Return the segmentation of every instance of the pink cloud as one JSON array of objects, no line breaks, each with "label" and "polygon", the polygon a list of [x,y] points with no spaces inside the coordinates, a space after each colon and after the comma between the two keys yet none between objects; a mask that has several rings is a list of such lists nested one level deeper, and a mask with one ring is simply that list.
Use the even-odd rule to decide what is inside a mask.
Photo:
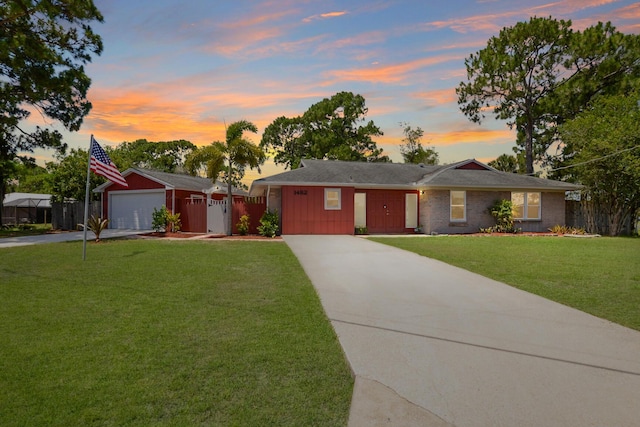
[{"label": "pink cloud", "polygon": [[335,12],[330,12],[318,14],[307,17],[302,20],[302,22],[307,23],[309,23],[316,20],[322,19],[333,18],[343,16],[347,14],[349,12],[345,11],[333,11]]},{"label": "pink cloud", "polygon": [[581,10],[597,7],[614,3],[618,0],[564,0],[562,1],[552,2],[520,10],[514,10],[493,14],[484,14],[446,20],[429,22],[423,25],[426,30],[435,29],[450,28],[455,31],[461,33],[480,32],[492,34],[497,34],[503,27],[515,24],[515,21],[527,20],[532,16],[549,16],[570,18],[571,14]]}]

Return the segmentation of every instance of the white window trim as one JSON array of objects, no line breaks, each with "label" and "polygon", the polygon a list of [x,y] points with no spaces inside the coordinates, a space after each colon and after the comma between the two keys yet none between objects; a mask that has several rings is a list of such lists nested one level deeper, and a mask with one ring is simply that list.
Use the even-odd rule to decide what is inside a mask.
[{"label": "white window trim", "polygon": [[[541,221],[542,205],[542,193],[537,191],[528,192],[522,191],[516,191],[511,193],[511,198],[513,201],[513,194],[518,193],[523,194],[523,217],[515,217],[514,215],[514,220],[525,221]],[[536,218],[528,218],[527,213],[528,215],[528,194],[533,194],[531,193],[535,193],[539,195],[538,213]]]},{"label": "white window trim", "polygon": [[[341,210],[341,188],[325,188],[324,191],[324,209],[327,210]],[[337,192],[337,207],[328,205],[328,200],[329,202],[328,196],[329,192]]]},{"label": "white window trim", "polygon": [[[465,222],[467,221],[466,212],[467,203],[466,198],[466,191],[462,190],[450,190],[450,222]],[[452,216],[453,210],[453,206],[452,202],[453,196],[453,192],[462,192],[464,196],[463,209],[464,217],[461,219],[456,218],[455,220]]]}]

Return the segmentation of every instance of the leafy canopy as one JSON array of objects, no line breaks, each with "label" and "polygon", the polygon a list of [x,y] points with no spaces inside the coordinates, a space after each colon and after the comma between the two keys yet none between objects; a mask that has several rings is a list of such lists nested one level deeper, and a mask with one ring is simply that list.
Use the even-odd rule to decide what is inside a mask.
[{"label": "leafy canopy", "polygon": [[420,141],[424,134],[424,131],[419,127],[413,128],[407,123],[399,123],[403,128],[403,132],[405,136],[403,139],[404,144],[400,144],[400,151],[403,157],[405,163],[433,165],[437,165],[439,161],[439,156],[434,147],[426,148],[423,147]]},{"label": "leafy canopy", "polygon": [[388,157],[384,156],[372,138],[383,135],[382,131],[371,121],[364,123],[367,110],[364,97],[348,92],[339,92],[331,97],[314,104],[301,116],[291,118],[279,117],[265,129],[260,145],[268,152],[274,156],[275,163],[284,165],[288,169],[296,169],[303,158],[355,161],[389,161]]},{"label": "leafy canopy", "polygon": [[0,89],[2,116],[0,120],[0,138],[3,154],[15,149],[29,151],[36,147],[60,145],[60,134],[37,128],[32,133],[20,127],[20,122],[30,116],[29,106],[47,117],[60,122],[71,131],[78,131],[85,115],[90,111],[91,104],[85,97],[91,81],[85,73],[83,65],[91,61],[91,54],[99,55],[103,48],[101,39],[87,24],[92,21],[100,21],[104,19],[91,0],[45,1],[25,0],[21,1],[5,1],[0,4],[0,14],[3,18],[0,27]]},{"label": "leafy canopy", "polygon": [[137,167],[151,169],[171,173],[184,171],[184,161],[187,154],[194,150],[196,146],[190,142],[185,140],[161,141],[157,142],[149,141],[145,139],[139,139],[132,142],[124,142],[109,151],[109,156],[119,168],[121,170],[125,170],[131,167]]},{"label": "leafy canopy", "polygon": [[473,122],[481,123],[487,111],[492,111],[496,119],[505,120],[511,128],[516,127],[518,134],[518,145],[524,151],[526,172],[533,173],[533,160],[542,160],[547,150],[556,137],[556,127],[582,110],[593,97],[602,93],[616,93],[631,80],[637,77],[640,70],[640,47],[639,36],[619,33],[610,23],[600,23],[581,32],[571,30],[571,21],[534,17],[529,20],[501,30],[498,36],[490,38],[486,47],[466,59],[467,82],[462,82],[456,90],[461,111]]},{"label": "leafy canopy", "polygon": [[[61,202],[68,199],[85,200],[88,159],[88,150],[78,149],[71,149],[67,155],[59,155],[56,162],[47,162],[46,168],[50,178],[50,191],[53,202]],[[91,172],[90,177],[90,188],[92,189],[106,182],[106,179]],[[91,200],[99,200],[101,195],[91,192],[90,195]]]},{"label": "leafy canopy", "polygon": [[[597,222],[587,223],[588,231],[616,235],[620,233],[625,219],[640,209],[640,121],[640,91],[636,90],[623,95],[612,95],[599,97],[586,111],[561,126],[560,133],[565,149],[564,169],[558,171],[560,177],[584,185],[583,198],[592,202],[592,208],[603,211],[608,220],[607,230],[599,228]],[[592,212],[597,216],[599,212]]]},{"label": "leafy canopy", "polygon": [[12,166],[19,152],[31,152],[37,148],[53,148],[63,152],[66,148],[60,132],[39,127],[25,127],[24,122],[35,111],[47,119],[60,122],[68,131],[78,131],[92,104],[85,98],[91,82],[85,71],[83,65],[91,61],[92,55],[99,55],[103,48],[101,39],[88,24],[94,21],[102,22],[103,18],[91,0],[42,1],[34,0],[7,0],[0,2],[0,213],[7,181],[11,178]]}]

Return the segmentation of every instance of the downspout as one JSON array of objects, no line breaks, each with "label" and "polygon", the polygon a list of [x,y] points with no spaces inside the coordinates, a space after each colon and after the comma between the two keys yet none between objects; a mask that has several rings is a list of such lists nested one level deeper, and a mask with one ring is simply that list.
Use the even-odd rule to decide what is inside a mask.
[{"label": "downspout", "polygon": [[172,214],[175,215],[175,188],[173,188],[172,191]]},{"label": "downspout", "polygon": [[269,207],[270,189],[270,185],[268,185],[266,195],[266,207],[267,211],[269,211]]}]

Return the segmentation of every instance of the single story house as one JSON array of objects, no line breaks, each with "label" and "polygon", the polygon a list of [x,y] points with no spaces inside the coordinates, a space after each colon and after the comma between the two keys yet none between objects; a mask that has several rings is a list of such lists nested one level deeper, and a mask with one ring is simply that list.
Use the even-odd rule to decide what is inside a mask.
[{"label": "single story house", "polygon": [[517,226],[524,231],[533,232],[547,231],[549,227],[565,223],[565,192],[580,189],[574,184],[499,171],[474,159],[447,165],[427,165],[310,160],[303,160],[300,168],[255,180],[249,193],[254,196],[266,196],[268,209],[277,210],[281,215],[281,234],[354,234],[356,228],[365,226],[369,233],[407,233],[420,232],[428,234],[472,233],[496,224],[488,209],[498,200],[505,199],[513,201]]},{"label": "single story house", "polygon": [[[110,220],[108,228],[146,230],[152,229],[152,216],[154,209],[159,209],[164,205],[171,213],[181,213],[182,231],[199,232],[207,232],[207,206],[214,201],[222,201],[227,195],[227,185],[217,181],[213,184],[210,179],[183,174],[169,173],[139,168],[131,168],[121,173],[128,183],[128,188],[109,181],[97,187],[94,192],[101,193],[102,217]],[[233,198],[243,199],[248,193],[233,187]]]}]

